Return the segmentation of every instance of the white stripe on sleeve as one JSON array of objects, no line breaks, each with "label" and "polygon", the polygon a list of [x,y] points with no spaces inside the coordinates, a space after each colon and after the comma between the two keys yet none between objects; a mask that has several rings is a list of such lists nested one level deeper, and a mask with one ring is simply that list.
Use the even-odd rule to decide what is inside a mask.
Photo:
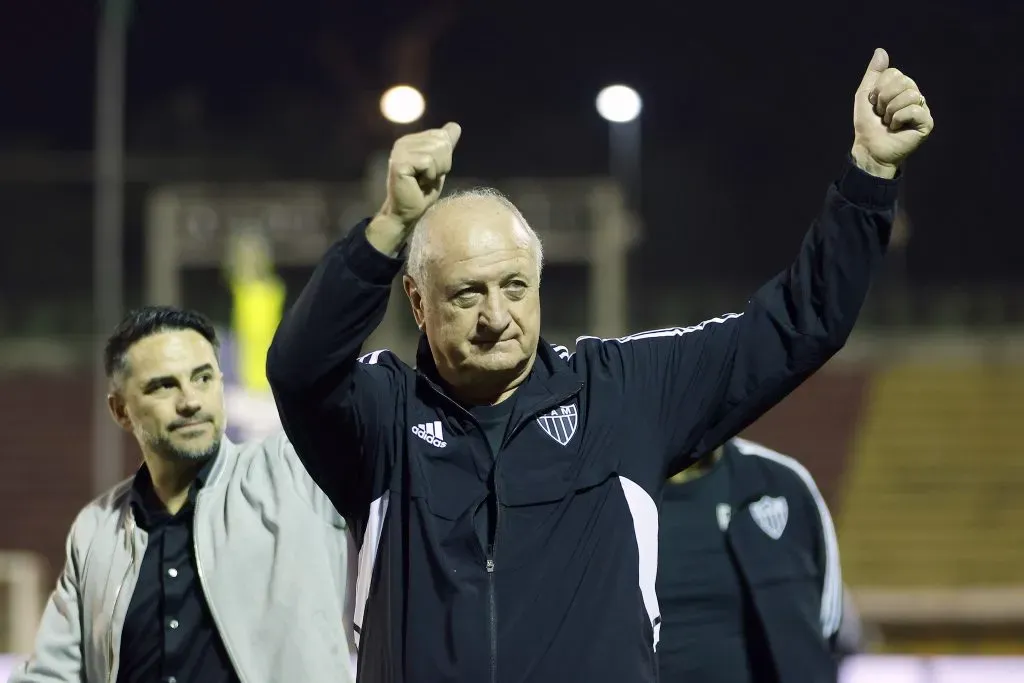
[{"label": "white stripe on sleeve", "polygon": [[748,455],[755,455],[771,460],[789,468],[797,474],[808,489],[814,499],[820,517],[825,549],[825,574],[821,602],[820,620],[823,636],[829,638],[837,632],[842,618],[843,604],[843,589],[838,542],[833,521],[827,506],[810,472],[794,458],[779,453],[756,443],[736,437],[733,441],[741,453]]}]

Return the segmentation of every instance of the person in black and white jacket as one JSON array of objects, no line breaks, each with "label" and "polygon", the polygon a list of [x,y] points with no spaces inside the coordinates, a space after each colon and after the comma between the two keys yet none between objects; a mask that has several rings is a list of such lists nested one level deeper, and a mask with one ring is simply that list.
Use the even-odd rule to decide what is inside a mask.
[{"label": "person in black and white jacket", "polygon": [[[914,82],[888,65],[888,56],[877,51],[854,98],[854,147],[793,263],[755,293],[743,310],[701,323],[611,339],[581,338],[573,351],[548,345],[540,335],[541,242],[515,206],[495,192],[475,191],[438,200],[462,129],[455,123],[399,138],[390,157],[387,197],[381,211],[330,248],[280,326],[268,354],[267,373],[286,431],[312,477],[351,524],[360,547],[355,623],[360,637],[357,679],[363,683],[403,682],[542,683],[567,680],[595,683],[644,683],[657,680],[656,651],[661,620],[656,589],[658,502],[666,478],[737,433],[792,391],[842,347],[851,331],[886,246],[894,215],[898,165],[931,132],[932,118]],[[388,352],[361,349],[384,315],[394,280],[406,267],[403,284],[422,335],[415,369]]]},{"label": "person in black and white jacket", "polygon": [[662,621],[658,658],[662,683],[835,683],[837,675],[837,635],[843,615],[843,592],[838,544],[829,510],[808,470],[792,458],[752,442],[736,437],[672,479],[665,489],[660,511],[658,590]]}]

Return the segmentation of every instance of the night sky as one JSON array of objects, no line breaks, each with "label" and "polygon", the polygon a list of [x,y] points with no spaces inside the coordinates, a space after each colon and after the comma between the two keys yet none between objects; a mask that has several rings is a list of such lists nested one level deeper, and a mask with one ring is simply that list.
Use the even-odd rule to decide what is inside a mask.
[{"label": "night sky", "polygon": [[[453,172],[481,177],[524,176],[599,175],[607,170],[607,129],[592,105],[597,91],[609,82],[629,82],[643,95],[643,206],[646,240],[635,255],[633,277],[646,285],[726,280],[755,283],[787,264],[850,145],[852,95],[875,46],[886,47],[895,65],[917,79],[937,119],[933,137],[908,165],[904,201],[914,229],[906,259],[912,282],[1005,282],[1022,278],[1018,213],[1022,135],[1022,51],[1013,35],[1024,23],[1024,3],[994,0],[926,3],[570,2],[401,1],[138,0],[130,30],[127,87],[128,153],[242,156],[258,160],[266,173],[282,178],[355,178],[367,154],[395,133],[373,119],[379,92],[399,80],[421,87],[429,104],[423,126],[456,119],[465,127]],[[0,151],[87,151],[92,145],[96,10],[83,0],[5,1],[0,43],[5,105],[0,110]],[[89,210],[73,222],[51,219],[43,238],[24,227],[34,214],[15,199],[46,194],[45,186],[14,181],[7,174],[1,187],[20,254],[37,254],[55,238],[88,247]],[[29,269],[7,256],[4,269],[42,291],[56,291],[44,269]],[[138,253],[141,199],[129,197],[128,258]],[[53,263],[67,281],[79,279],[76,263]],[[404,32],[426,37],[422,42],[395,40]],[[74,202],[88,202],[88,187],[79,188]],[[137,279],[138,264],[128,264],[129,280]]]}]

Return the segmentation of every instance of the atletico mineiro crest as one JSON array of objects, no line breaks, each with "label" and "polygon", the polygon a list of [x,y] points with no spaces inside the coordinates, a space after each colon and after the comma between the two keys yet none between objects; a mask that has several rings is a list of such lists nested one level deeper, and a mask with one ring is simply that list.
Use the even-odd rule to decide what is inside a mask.
[{"label": "atletico mineiro crest", "polygon": [[572,440],[577,428],[578,420],[578,413],[576,404],[564,405],[538,417],[537,422],[546,434],[564,447]]},{"label": "atletico mineiro crest", "polygon": [[771,497],[766,495],[750,506],[750,513],[757,525],[771,538],[775,540],[780,539],[786,527],[788,519],[788,503],[785,497]]}]

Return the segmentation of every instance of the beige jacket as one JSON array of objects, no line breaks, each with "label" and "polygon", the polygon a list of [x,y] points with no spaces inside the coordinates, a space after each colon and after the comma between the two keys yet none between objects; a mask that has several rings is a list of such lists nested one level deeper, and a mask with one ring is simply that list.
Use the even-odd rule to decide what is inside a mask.
[{"label": "beige jacket", "polygon": [[[242,683],[350,683],[355,680],[355,652],[352,625],[356,555],[351,534],[329,500],[311,480],[282,433],[265,440],[236,445],[225,439],[207,481],[198,494],[194,518],[194,541],[199,580],[226,649]],[[14,672],[8,683],[116,683],[122,629],[147,544],[147,534],[137,527],[129,504],[130,478],[85,507],[75,519],[67,540],[67,562],[43,614],[32,658]]]}]

